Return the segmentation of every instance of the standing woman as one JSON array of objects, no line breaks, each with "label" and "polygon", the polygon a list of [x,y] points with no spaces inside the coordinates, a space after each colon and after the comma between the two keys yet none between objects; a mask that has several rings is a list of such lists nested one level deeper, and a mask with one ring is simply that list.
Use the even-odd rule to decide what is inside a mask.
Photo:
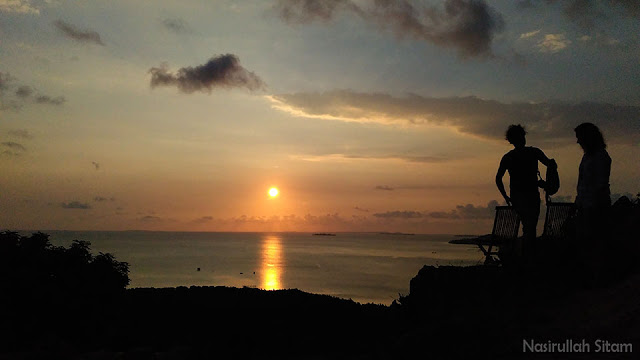
[{"label": "standing woman", "polygon": [[611,203],[610,197],[609,180],[611,168],[611,159],[606,149],[606,144],[602,134],[598,127],[591,123],[584,123],[575,128],[577,142],[582,148],[584,152],[579,168],[579,174],[577,188],[576,206],[578,226],[579,246],[587,251],[586,258],[587,264],[593,271],[596,278],[600,277],[602,261],[601,256],[605,254],[604,247],[608,214]]}]

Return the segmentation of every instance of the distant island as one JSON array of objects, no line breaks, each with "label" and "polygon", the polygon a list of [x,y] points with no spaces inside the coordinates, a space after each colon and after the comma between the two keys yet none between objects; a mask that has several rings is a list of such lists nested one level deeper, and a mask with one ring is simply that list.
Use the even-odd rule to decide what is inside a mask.
[{"label": "distant island", "polygon": [[336,234],[332,233],[313,233],[314,236],[336,236]]}]

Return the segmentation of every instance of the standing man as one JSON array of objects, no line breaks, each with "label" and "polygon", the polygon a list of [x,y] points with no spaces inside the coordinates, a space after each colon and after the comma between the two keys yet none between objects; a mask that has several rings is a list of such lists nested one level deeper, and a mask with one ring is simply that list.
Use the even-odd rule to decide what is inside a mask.
[{"label": "standing man", "polygon": [[[534,249],[536,236],[536,231],[540,209],[540,195],[538,189],[538,161],[547,166],[557,166],[554,160],[549,158],[538,148],[526,146],[525,129],[520,125],[510,125],[506,133],[506,138],[515,148],[503,156],[497,172],[495,181],[500,192],[509,206],[513,206],[522,221],[523,229],[523,244],[516,243],[516,254],[530,256],[536,253]],[[507,170],[510,174],[510,195],[507,195],[502,179]]]}]

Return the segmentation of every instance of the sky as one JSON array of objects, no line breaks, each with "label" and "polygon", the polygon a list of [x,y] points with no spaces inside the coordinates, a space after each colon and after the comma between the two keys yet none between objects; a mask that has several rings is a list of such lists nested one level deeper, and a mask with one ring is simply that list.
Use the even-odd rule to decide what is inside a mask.
[{"label": "sky", "polygon": [[[640,192],[640,3],[634,0],[431,0],[317,0],[176,1],[154,0],[0,0],[0,229],[23,230],[308,231],[376,231],[460,234],[489,234],[496,204],[504,203],[493,181],[501,157],[513,147],[503,138],[509,124],[522,124],[527,130],[528,145],[539,147],[558,163],[561,185],[556,200],[573,201],[582,151],[576,143],[573,129],[582,122],[593,122],[603,130],[613,162],[610,182],[613,199]],[[277,197],[268,196],[271,186],[280,189]]]}]

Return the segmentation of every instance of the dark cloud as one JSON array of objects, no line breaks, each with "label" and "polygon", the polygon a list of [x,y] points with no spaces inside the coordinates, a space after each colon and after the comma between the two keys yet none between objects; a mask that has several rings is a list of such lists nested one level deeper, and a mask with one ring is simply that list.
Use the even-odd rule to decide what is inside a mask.
[{"label": "dark cloud", "polygon": [[575,197],[570,195],[555,195],[551,197],[551,198],[553,202],[573,202]]},{"label": "dark cloud", "polygon": [[53,98],[49,96],[45,95],[40,95],[35,98],[36,103],[40,104],[61,105],[65,103],[66,101],[65,97],[61,96],[60,96]]},{"label": "dark cloud", "polygon": [[622,197],[627,197],[628,199],[633,201],[636,197],[637,196],[635,196],[629,192],[625,192],[623,193],[614,193],[610,195],[611,201],[613,203],[614,203],[619,199]]},{"label": "dark cloud", "polygon": [[547,5],[552,5],[559,4],[562,8],[564,15],[572,22],[585,29],[592,29],[597,26],[602,22],[611,21],[621,17],[627,17],[640,19],[640,1],[636,0],[536,0],[519,1],[520,8],[533,8],[540,4]]},{"label": "dark cloud", "polygon": [[379,185],[374,188],[375,190],[379,190],[390,191],[394,190],[394,188],[387,185]]},{"label": "dark cloud", "polygon": [[423,213],[415,211],[388,211],[383,213],[374,213],[373,216],[378,218],[393,219],[413,219],[426,217]]},{"label": "dark cloud", "polygon": [[213,217],[211,216],[204,216],[197,219],[193,220],[194,223],[207,223],[213,221]]},{"label": "dark cloud", "polygon": [[279,0],[275,8],[280,17],[288,23],[309,23],[317,20],[326,22],[332,19],[340,12],[352,13],[381,28],[390,30],[400,37],[408,37],[428,42],[437,46],[455,48],[461,57],[492,56],[491,43],[495,34],[502,30],[504,22],[501,15],[488,6],[484,0],[445,0],[442,7],[428,6],[407,0],[370,0],[366,1],[342,0]]},{"label": "dark cloud", "polygon": [[[36,91],[33,87],[25,85],[18,85],[20,84],[13,85],[16,79],[9,74],[0,72],[0,95],[3,95],[0,98],[0,109],[4,109],[17,110],[21,109],[23,104],[25,104],[28,99],[33,98],[33,102],[40,104],[61,105],[67,101],[62,95],[54,98],[46,95],[40,94],[34,97],[33,97]],[[3,96],[6,90],[14,87],[17,86],[16,90],[12,91],[13,99],[8,96]]]},{"label": "dark cloud", "polygon": [[108,198],[100,196],[96,196],[95,198],[94,196],[94,201],[98,202],[102,202],[111,201],[111,202],[115,201],[115,198],[113,197]]},{"label": "dark cloud", "polygon": [[22,85],[24,86],[21,86],[16,90],[15,95],[20,98],[26,98],[32,95],[33,91],[33,90],[31,87]]},{"label": "dark cloud", "polygon": [[369,212],[369,210],[368,209],[364,209],[357,206],[353,208],[355,209],[355,210],[363,212]]},{"label": "dark cloud", "polygon": [[309,23],[317,20],[326,22],[332,19],[339,11],[348,10],[355,11],[360,14],[360,8],[350,0],[278,0],[275,9],[281,18],[288,23],[293,24],[300,24]]},{"label": "dark cloud", "polygon": [[92,165],[94,166],[95,170],[99,170],[100,168],[100,164],[94,161],[92,161]]},{"label": "dark cloud", "polygon": [[5,90],[8,89],[9,84],[13,79],[10,74],[2,72],[0,72],[0,93]]},{"label": "dark cloud", "polygon": [[256,74],[247,70],[241,66],[238,57],[232,54],[227,54],[214,57],[212,57],[207,63],[193,67],[184,67],[179,69],[175,74],[170,72],[166,65],[152,68],[148,71],[152,74],[150,84],[152,88],[160,86],[176,86],[181,92],[189,94],[198,91],[210,93],[213,88],[218,87],[228,88],[243,87],[252,91],[264,89],[266,85]]},{"label": "dark cloud", "polygon": [[469,220],[492,219],[495,214],[495,207],[500,204],[495,200],[493,200],[488,203],[486,207],[479,206],[477,207],[471,204],[463,205],[458,205],[455,209],[448,212],[432,212],[428,214],[429,217],[437,219],[465,219]]},{"label": "dark cloud", "polygon": [[14,142],[8,141],[10,142],[4,142],[0,143],[3,147],[7,148],[15,152],[18,151],[18,152],[22,152],[26,151],[26,148],[21,144]]},{"label": "dark cloud", "polygon": [[166,18],[162,20],[162,25],[167,29],[177,34],[184,34],[191,33],[191,30],[185,21],[181,19],[177,18]]},{"label": "dark cloud", "polygon": [[90,205],[86,203],[82,203],[78,201],[71,201],[73,202],[66,203],[62,203],[61,206],[62,208],[67,209],[81,209],[85,210],[87,209],[91,209],[91,207]]},{"label": "dark cloud", "polygon": [[598,124],[608,138],[627,138],[640,135],[640,107],[591,102],[575,103],[552,102],[530,103],[505,103],[473,97],[434,98],[411,95],[404,97],[395,97],[388,94],[374,93],[359,93],[351,91],[333,91],[324,93],[305,93],[271,96],[276,108],[298,115],[358,122],[373,122],[385,124],[403,123],[451,126],[461,132],[493,139],[504,139],[504,133],[508,125],[515,123],[523,124],[529,133],[529,139],[551,143],[574,138],[573,128],[583,122],[592,122]]},{"label": "dark cloud", "polygon": [[170,218],[165,218],[153,215],[147,215],[136,219],[139,220],[137,221],[148,223],[174,223],[178,222],[174,219]]},{"label": "dark cloud", "polygon": [[20,108],[16,103],[12,101],[8,101],[4,95],[4,92],[9,88],[9,84],[14,80],[9,74],[4,72],[0,72],[0,110],[16,110]]},{"label": "dark cloud", "polygon": [[86,43],[92,43],[104,46],[105,45],[102,41],[100,35],[96,31],[88,30],[80,30],[72,25],[65,22],[61,20],[58,20],[53,23],[56,28],[63,34],[68,37],[79,42]]},{"label": "dark cloud", "polygon": [[141,217],[137,220],[144,222],[162,222],[165,221],[161,218],[157,216],[152,215],[148,215],[146,216]]},{"label": "dark cloud", "polygon": [[444,0],[444,10],[440,10],[434,7],[422,8],[412,5],[411,1],[376,0],[374,15],[381,26],[391,27],[396,34],[421,39],[439,46],[455,48],[461,57],[470,57],[491,55],[491,43],[495,34],[503,29],[503,17],[494,11],[482,0]]},{"label": "dark cloud", "polygon": [[9,130],[8,133],[9,135],[20,138],[25,139],[32,139],[33,137],[34,136],[27,131],[28,130],[20,129],[17,129],[13,130]]}]

